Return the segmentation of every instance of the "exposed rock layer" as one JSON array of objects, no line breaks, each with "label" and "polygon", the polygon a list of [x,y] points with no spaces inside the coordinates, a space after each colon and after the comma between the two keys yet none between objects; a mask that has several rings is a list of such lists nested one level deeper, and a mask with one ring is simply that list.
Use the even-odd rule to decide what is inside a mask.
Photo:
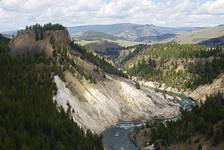
[{"label": "exposed rock layer", "polygon": [[156,116],[160,116],[168,118],[175,116],[179,113],[180,99],[176,97],[171,96],[156,92],[145,87],[142,87],[142,89],[136,89],[132,81],[121,78],[111,76],[107,76],[107,79],[96,84],[81,83],[69,73],[67,72],[65,77],[67,82],[67,86],[57,75],[54,79],[58,89],[58,93],[53,99],[58,102],[56,103],[67,110],[68,104],[71,105],[73,119],[81,126],[87,129],[89,129],[97,133],[100,133],[106,129],[120,120],[150,119]]},{"label": "exposed rock layer", "polygon": [[10,46],[10,53],[13,55],[22,55],[27,53],[28,52],[32,55],[43,53],[48,56],[52,56],[53,49],[65,49],[69,47],[70,38],[68,33],[66,30],[46,31],[43,32],[43,38],[39,40],[36,39],[36,33],[33,31],[27,30],[29,31],[23,30],[19,32],[18,32],[17,36],[11,41]]}]

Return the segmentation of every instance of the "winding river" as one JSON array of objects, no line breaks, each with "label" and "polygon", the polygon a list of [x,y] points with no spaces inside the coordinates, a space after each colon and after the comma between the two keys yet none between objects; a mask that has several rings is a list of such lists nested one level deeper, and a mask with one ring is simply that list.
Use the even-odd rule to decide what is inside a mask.
[{"label": "winding river", "polygon": [[137,127],[142,125],[142,123],[140,122],[131,121],[129,122],[121,122],[114,126],[108,129],[104,132],[103,139],[103,143],[106,149],[109,150],[138,150],[138,149],[134,143],[133,144],[129,138],[129,133],[134,129]]},{"label": "winding river", "polygon": [[[137,146],[131,141],[129,137],[129,133],[131,132],[137,127],[141,126],[143,124],[139,121],[122,121],[117,124],[106,130],[103,135],[103,144],[106,150],[138,150]],[[182,102],[181,100],[180,104],[183,109],[190,109],[193,104],[194,106],[195,102],[191,99],[182,95],[177,95],[182,98]],[[177,116],[172,119],[176,119],[180,116]]]}]

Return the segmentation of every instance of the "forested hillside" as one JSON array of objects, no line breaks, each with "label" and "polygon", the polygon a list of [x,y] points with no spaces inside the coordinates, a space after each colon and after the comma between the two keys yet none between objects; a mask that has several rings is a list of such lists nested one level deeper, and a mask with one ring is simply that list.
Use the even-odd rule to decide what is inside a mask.
[{"label": "forested hillside", "polygon": [[127,61],[127,62],[124,66],[124,70],[130,75],[139,77],[146,80],[156,81],[160,83],[164,83],[168,86],[174,87],[180,89],[186,89],[188,88],[193,89],[200,85],[210,83],[220,74],[224,72],[224,55],[222,47],[210,48],[202,47],[204,46],[186,44],[182,45],[174,43],[168,43],[166,44],[157,44],[147,47],[143,49],[136,55]]},{"label": "forested hillside", "polygon": [[124,48],[119,45],[118,43],[110,41],[104,40],[100,40],[102,41],[94,42],[90,43],[85,45],[85,47],[95,52],[100,55],[108,57],[112,59],[113,59],[120,55],[119,54]]},{"label": "forested hillside", "polygon": [[62,72],[61,67],[60,69],[53,59],[55,58],[47,58],[40,54],[33,57],[26,55],[11,58],[7,45],[9,40],[0,37],[0,88],[0,149],[5,150],[13,150],[17,149],[26,150],[38,150],[42,149],[61,150],[65,150],[74,149],[79,150],[90,149],[102,149],[101,137],[93,134],[89,131],[85,132],[75,123],[73,121],[70,115],[71,111],[69,106],[67,111],[57,106],[57,105],[52,98],[57,91],[56,85],[53,81],[53,75]]}]

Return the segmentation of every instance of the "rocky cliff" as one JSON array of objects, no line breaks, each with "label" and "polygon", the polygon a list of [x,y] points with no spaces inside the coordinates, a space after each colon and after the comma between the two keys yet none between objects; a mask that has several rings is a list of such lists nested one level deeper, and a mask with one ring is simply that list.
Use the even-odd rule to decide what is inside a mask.
[{"label": "rocky cliff", "polygon": [[28,52],[32,55],[43,53],[48,56],[52,56],[53,50],[56,49],[68,49],[69,47],[70,38],[69,33],[65,30],[45,31],[44,30],[42,39],[36,39],[37,35],[37,33],[31,30],[21,30],[23,31],[19,31],[16,37],[11,41],[10,46],[10,53],[13,55],[22,55],[27,53]]},{"label": "rocky cliff", "polygon": [[118,122],[120,120],[126,120],[145,119],[149,120],[156,116],[164,118],[171,118],[179,114],[179,110],[181,99],[176,96],[172,96],[158,92],[156,92],[146,87],[142,87],[142,89],[137,89],[134,84],[131,80],[125,79],[119,77],[106,75],[106,79],[102,81],[98,81],[97,84],[92,84],[85,82],[81,82],[69,72],[66,72],[65,77],[66,82],[62,81],[57,75],[54,79],[58,89],[57,95],[54,96],[54,99],[60,107],[61,105],[66,111],[69,106],[71,106],[72,112],[71,113],[74,120],[81,126],[86,129],[89,129],[97,133],[102,133],[102,131]]}]

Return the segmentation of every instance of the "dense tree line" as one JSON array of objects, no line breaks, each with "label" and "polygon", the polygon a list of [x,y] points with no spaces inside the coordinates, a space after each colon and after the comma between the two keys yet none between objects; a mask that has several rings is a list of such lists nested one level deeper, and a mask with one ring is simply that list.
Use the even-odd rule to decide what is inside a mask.
[{"label": "dense tree line", "polygon": [[205,103],[199,106],[197,105],[193,107],[191,111],[181,110],[181,118],[176,121],[168,121],[165,123],[158,124],[154,126],[148,125],[150,129],[150,135],[149,133],[151,143],[154,143],[157,149],[159,149],[162,147],[168,148],[169,145],[173,144],[182,143],[186,143],[190,144],[191,142],[195,142],[199,143],[201,139],[197,139],[197,141],[191,141],[190,138],[196,135],[200,135],[204,136],[206,140],[211,141],[211,144],[214,146],[218,144],[224,140],[224,99],[223,94],[218,94],[212,97],[208,97]]},{"label": "dense tree line", "polygon": [[0,53],[0,127],[0,149],[5,150],[38,150],[42,149],[57,150],[98,150],[103,149],[101,141],[101,137],[91,133],[90,131],[85,132],[74,122],[70,115],[70,109],[65,111],[54,102],[52,98],[57,91],[55,83],[53,81],[53,74],[59,70],[57,66],[53,65],[52,60],[48,59],[43,56],[38,56],[32,57],[28,55],[14,58],[10,57],[8,53],[7,44],[1,40],[0,41],[1,46]]},{"label": "dense tree line", "polygon": [[45,31],[50,31],[61,30],[65,30],[67,29],[63,26],[59,24],[53,24],[50,23],[46,24],[42,26],[39,24],[32,25],[30,26],[26,26],[26,29],[24,30],[29,31],[34,31],[36,36],[35,39],[36,37],[36,41],[41,40],[43,39],[43,35]]},{"label": "dense tree line", "polygon": [[32,25],[30,26],[26,26],[26,30],[28,30],[37,31],[42,29],[44,31],[49,31],[54,30],[52,31],[59,30],[65,30],[66,29],[63,25],[57,24],[47,23],[49,24],[45,24],[42,26],[39,24]]},{"label": "dense tree line", "polygon": [[122,72],[106,61],[105,62],[104,58],[100,58],[99,56],[95,55],[91,52],[89,52],[86,48],[81,46],[81,45],[76,44],[72,41],[70,44],[72,48],[72,49],[76,50],[82,54],[82,58],[87,60],[89,61],[103,70],[107,73],[111,74],[115,74],[123,77],[127,77],[127,75]]}]

